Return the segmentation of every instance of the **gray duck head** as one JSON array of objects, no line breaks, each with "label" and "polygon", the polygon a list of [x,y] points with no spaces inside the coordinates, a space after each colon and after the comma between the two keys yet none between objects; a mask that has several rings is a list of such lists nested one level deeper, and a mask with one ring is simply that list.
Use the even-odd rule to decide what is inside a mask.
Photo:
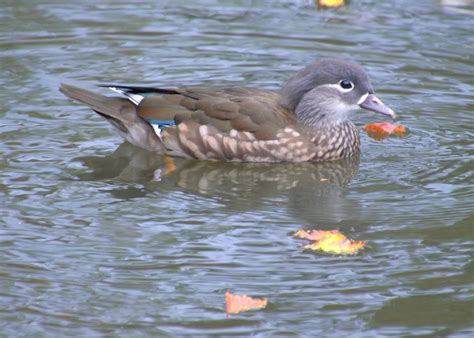
[{"label": "gray duck head", "polygon": [[372,111],[395,118],[396,114],[374,95],[373,89],[366,71],[358,64],[347,60],[327,59],[321,59],[305,67],[287,82],[282,91],[282,105],[295,113],[300,121],[305,125],[313,127],[335,126],[348,120],[352,112],[361,109]]}]

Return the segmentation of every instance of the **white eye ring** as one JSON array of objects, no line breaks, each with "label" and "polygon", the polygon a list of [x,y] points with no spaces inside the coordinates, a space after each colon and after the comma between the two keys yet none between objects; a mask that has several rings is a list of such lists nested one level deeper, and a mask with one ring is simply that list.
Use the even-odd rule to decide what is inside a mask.
[{"label": "white eye ring", "polygon": [[340,82],[339,80],[339,85],[342,92],[347,92],[351,91],[354,87],[354,85],[351,81],[347,80],[341,80]]}]

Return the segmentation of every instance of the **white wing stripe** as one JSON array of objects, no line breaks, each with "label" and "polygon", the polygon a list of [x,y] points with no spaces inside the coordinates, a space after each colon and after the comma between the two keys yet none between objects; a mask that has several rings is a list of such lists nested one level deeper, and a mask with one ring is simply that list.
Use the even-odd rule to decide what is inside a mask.
[{"label": "white wing stripe", "polygon": [[123,95],[127,97],[132,102],[137,105],[144,99],[144,96],[141,95],[128,93],[118,88],[114,87],[107,87],[111,90],[118,93]]}]

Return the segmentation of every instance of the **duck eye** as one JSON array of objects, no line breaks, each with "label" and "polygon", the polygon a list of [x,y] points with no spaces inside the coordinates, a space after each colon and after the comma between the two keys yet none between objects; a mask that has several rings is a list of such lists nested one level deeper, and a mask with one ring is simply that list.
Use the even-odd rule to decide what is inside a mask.
[{"label": "duck eye", "polygon": [[347,80],[341,80],[339,83],[340,86],[344,89],[349,90],[347,89],[352,89],[354,87],[353,83]]}]

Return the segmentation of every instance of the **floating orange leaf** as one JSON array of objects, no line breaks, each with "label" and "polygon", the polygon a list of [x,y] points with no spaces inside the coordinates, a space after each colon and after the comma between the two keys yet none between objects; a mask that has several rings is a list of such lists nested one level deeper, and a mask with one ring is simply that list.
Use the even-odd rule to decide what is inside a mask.
[{"label": "floating orange leaf", "polygon": [[316,251],[317,250],[329,253],[351,255],[356,253],[366,245],[366,241],[361,241],[349,239],[343,234],[337,230],[331,230],[327,231],[319,230],[299,230],[293,235],[296,237],[316,241],[311,244],[304,246],[304,248]]},{"label": "floating orange leaf", "polygon": [[226,302],[226,310],[227,314],[237,314],[241,312],[246,311],[257,309],[265,308],[267,304],[267,299],[255,299],[245,295],[238,295],[232,294],[229,292],[225,292]]},{"label": "floating orange leaf", "polygon": [[382,140],[386,138],[390,135],[395,135],[399,137],[403,137],[407,132],[407,128],[402,125],[397,126],[390,123],[374,123],[365,125],[363,128],[367,133],[368,136],[374,139],[378,140]]}]

